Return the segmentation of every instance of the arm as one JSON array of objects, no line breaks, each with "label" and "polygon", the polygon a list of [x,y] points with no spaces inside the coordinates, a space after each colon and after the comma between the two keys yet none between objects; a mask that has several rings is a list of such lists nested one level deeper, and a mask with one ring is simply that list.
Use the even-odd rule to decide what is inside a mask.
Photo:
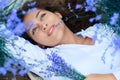
[{"label": "arm", "polygon": [[45,79],[43,80],[48,80],[48,77],[45,77],[50,74],[46,69],[49,64],[50,64],[46,56],[44,49],[43,49],[36,45],[34,45],[28,41],[27,42],[24,38],[17,36],[13,36],[8,39],[8,42],[4,43],[6,44],[6,47],[4,47],[6,51],[7,49],[8,53],[8,54],[12,55],[13,58],[19,61],[24,61],[23,67],[24,67],[29,71],[34,73],[42,77],[43,78]]},{"label": "arm", "polygon": [[91,74],[85,77],[87,78],[84,80],[117,80],[113,74]]}]

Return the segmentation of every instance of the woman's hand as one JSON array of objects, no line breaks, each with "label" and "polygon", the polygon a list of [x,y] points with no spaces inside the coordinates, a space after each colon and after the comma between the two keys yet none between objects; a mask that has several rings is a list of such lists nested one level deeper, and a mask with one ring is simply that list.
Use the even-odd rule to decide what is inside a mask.
[{"label": "woman's hand", "polygon": [[112,74],[91,74],[85,77],[87,78],[84,80],[116,80],[115,76]]}]

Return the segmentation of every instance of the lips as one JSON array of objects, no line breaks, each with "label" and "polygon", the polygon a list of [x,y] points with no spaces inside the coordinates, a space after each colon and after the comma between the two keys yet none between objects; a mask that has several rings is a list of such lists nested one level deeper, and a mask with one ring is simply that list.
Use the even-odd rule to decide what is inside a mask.
[{"label": "lips", "polygon": [[51,36],[55,27],[54,26],[53,24],[48,30],[48,36]]}]

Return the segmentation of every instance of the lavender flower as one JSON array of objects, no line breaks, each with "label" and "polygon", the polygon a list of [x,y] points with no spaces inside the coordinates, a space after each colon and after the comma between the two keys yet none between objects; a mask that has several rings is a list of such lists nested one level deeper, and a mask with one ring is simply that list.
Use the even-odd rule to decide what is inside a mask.
[{"label": "lavender flower", "polygon": [[75,9],[82,9],[83,8],[81,4],[76,4]]},{"label": "lavender flower", "polygon": [[10,37],[13,35],[14,35],[11,31],[4,29],[2,30],[0,30],[0,35],[3,37],[9,38]]},{"label": "lavender flower", "polygon": [[90,22],[92,23],[95,19],[96,18],[90,18],[89,21]]},{"label": "lavender flower", "polygon": [[112,17],[110,19],[110,23],[111,25],[115,25],[117,22],[119,17],[119,13],[114,13]]},{"label": "lavender flower", "polygon": [[26,64],[23,60],[13,59],[15,58],[11,58],[9,59],[8,59],[4,65],[4,68],[0,70],[2,70],[2,72],[5,68],[5,71],[9,71],[13,73],[11,74],[15,75],[13,76],[17,75],[17,71],[18,73],[18,74],[22,76],[28,72],[30,71],[26,68],[25,69]]},{"label": "lavender flower", "polygon": [[97,15],[97,16],[89,19],[89,22],[98,21],[101,19],[101,15]]},{"label": "lavender flower", "polygon": [[69,8],[70,12],[73,12],[73,8],[72,10],[71,5],[72,4],[68,3],[68,10]]},{"label": "lavender flower", "polygon": [[6,75],[7,71],[4,67],[0,67],[0,74],[5,75]]},{"label": "lavender flower", "polygon": [[95,0],[86,0],[87,5],[92,6],[96,5],[95,4]]},{"label": "lavender flower", "polygon": [[27,5],[28,6],[32,6],[36,5],[36,1],[33,2]]},{"label": "lavender flower", "polygon": [[116,49],[120,49],[120,36],[116,36],[116,38],[113,38],[113,41],[115,45],[115,49],[118,50]]},{"label": "lavender flower", "polygon": [[24,68],[25,69],[21,69],[18,73],[19,75],[23,76],[30,71],[28,70]]},{"label": "lavender flower", "polygon": [[21,21],[17,16],[17,10],[15,9],[13,9],[11,13],[8,17],[6,25],[6,27],[12,34],[21,36],[25,31],[25,26],[23,22],[21,22]]},{"label": "lavender flower", "polygon": [[30,9],[29,8],[28,13],[33,12],[37,10],[37,7],[36,9],[35,7]]},{"label": "lavender flower", "polygon": [[14,30],[13,28],[13,33],[20,36],[26,31],[24,23],[20,22],[22,23],[18,23],[15,28]]},{"label": "lavender flower", "polygon": [[[10,30],[14,29],[15,26],[13,26],[16,25],[17,21],[19,21],[17,17],[17,10],[15,9],[12,10],[11,14],[8,16],[8,18],[7,18],[7,24],[6,24],[6,28]],[[13,25],[13,24],[15,24]]]},{"label": "lavender flower", "polygon": [[80,73],[79,73],[74,69],[70,66],[69,67],[67,63],[65,63],[65,62],[62,58],[57,55],[57,54],[53,52],[49,55],[50,54],[47,55],[49,60],[52,61],[52,66],[48,66],[47,69],[47,70],[55,73],[55,76],[61,76],[69,78],[73,80],[84,80],[85,78],[85,76]]},{"label": "lavender flower", "polygon": [[22,13],[24,16],[27,12],[23,10],[22,9]]},{"label": "lavender flower", "polygon": [[9,5],[9,2],[5,0],[0,0],[0,11],[5,8],[5,7]]},{"label": "lavender flower", "polygon": [[94,0],[86,0],[86,4],[85,9],[86,12],[90,11],[90,10],[94,12],[96,11],[96,6],[95,8],[96,1]]},{"label": "lavender flower", "polygon": [[100,20],[102,16],[101,15],[97,15],[95,18],[96,21],[99,21]]}]

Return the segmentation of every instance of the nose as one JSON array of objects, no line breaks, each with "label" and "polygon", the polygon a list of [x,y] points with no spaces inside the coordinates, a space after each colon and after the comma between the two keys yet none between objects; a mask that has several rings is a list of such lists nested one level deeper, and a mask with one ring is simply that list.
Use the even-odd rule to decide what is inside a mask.
[{"label": "nose", "polygon": [[44,23],[46,24],[43,24],[42,29],[42,31],[46,31],[48,24]]}]

